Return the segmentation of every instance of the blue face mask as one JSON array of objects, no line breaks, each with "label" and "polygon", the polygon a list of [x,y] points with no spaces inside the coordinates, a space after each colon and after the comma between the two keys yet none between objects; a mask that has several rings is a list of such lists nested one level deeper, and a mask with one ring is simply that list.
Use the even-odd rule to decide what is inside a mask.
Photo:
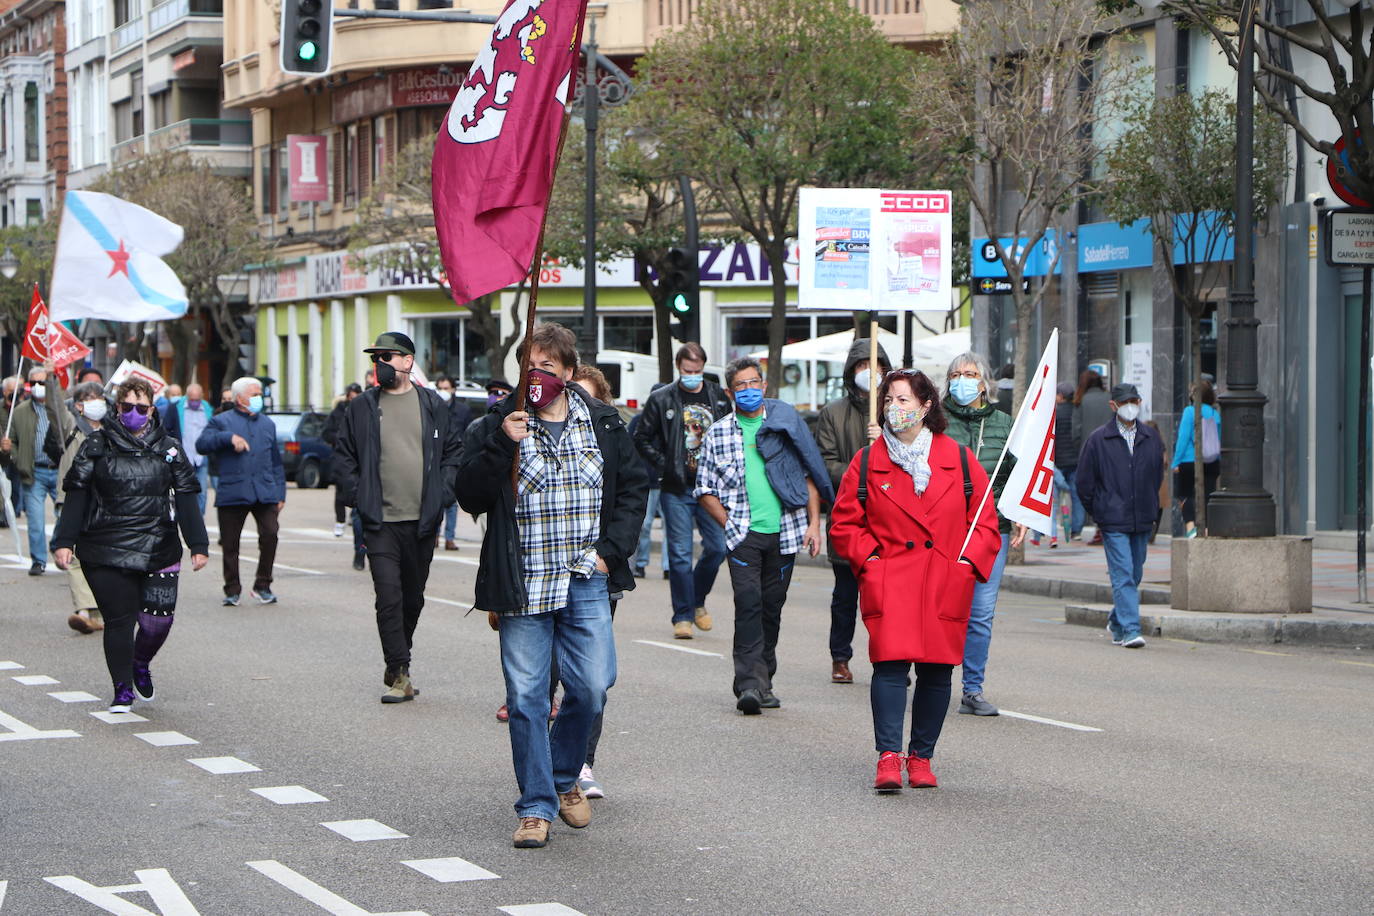
[{"label": "blue face mask", "polygon": [[248,409],[253,413],[261,413],[264,405],[263,397],[260,395],[254,395],[249,398]]},{"label": "blue face mask", "polygon": [[734,397],[737,408],[745,412],[752,412],[756,410],[763,404],[764,396],[762,389],[756,388],[749,388],[735,392]]},{"label": "blue face mask", "polygon": [[701,388],[705,377],[701,374],[683,374],[680,379],[682,386],[688,390],[695,391]]},{"label": "blue face mask", "polygon": [[949,389],[951,395],[958,404],[965,406],[970,405],[980,397],[980,380],[961,376],[950,382]]}]

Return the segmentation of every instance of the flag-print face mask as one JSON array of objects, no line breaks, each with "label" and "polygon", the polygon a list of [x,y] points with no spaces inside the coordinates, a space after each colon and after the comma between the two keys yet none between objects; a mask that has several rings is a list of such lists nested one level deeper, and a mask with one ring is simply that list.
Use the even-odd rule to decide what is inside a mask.
[{"label": "flag-print face mask", "polygon": [[528,375],[527,403],[536,411],[541,410],[551,404],[563,393],[565,385],[564,381],[556,376],[543,370],[531,369]]}]

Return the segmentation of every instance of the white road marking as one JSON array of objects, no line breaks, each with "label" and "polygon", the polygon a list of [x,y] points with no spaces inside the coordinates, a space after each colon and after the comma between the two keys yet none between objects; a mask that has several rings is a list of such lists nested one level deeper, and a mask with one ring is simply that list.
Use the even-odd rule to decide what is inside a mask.
[{"label": "white road marking", "polygon": [[59,730],[41,730],[29,725],[14,717],[0,711],[0,728],[6,731],[0,731],[0,742],[12,741],[80,737],[79,733],[72,730],[63,729]]},{"label": "white road marking", "polygon": [[250,867],[292,892],[323,909],[334,916],[429,916],[421,911],[414,911],[380,914],[372,913],[317,884],[304,876],[275,860],[261,860],[244,863]]},{"label": "white road marking", "polygon": [[20,676],[13,676],[13,680],[21,684],[28,686],[47,685],[57,684],[61,681],[46,675],[22,675]]},{"label": "white road marking", "polygon": [[1342,664],[1370,667],[1374,667],[1374,663],[1344,660],[1336,660]]},{"label": "white road marking", "polygon": [[327,802],[328,798],[313,791],[297,785],[289,786],[266,787],[250,789],[252,792],[278,805]]},{"label": "white road marking", "polygon": [[200,744],[197,740],[175,731],[159,731],[161,732],[135,733],[136,737],[155,747],[162,747]]},{"label": "white road marking", "polygon": [[1033,722],[1060,727],[1072,730],[1087,732],[1102,732],[1103,729],[1032,715],[1015,712],[1003,708],[999,711],[1001,715]]},{"label": "white road marking", "polygon": [[472,566],[480,566],[480,562],[474,559],[459,557],[451,557],[436,554],[432,560],[446,562],[457,563]]},{"label": "white road marking", "polygon": [[15,670],[24,669],[23,665],[16,662],[6,660],[8,661],[0,661],[0,670]]},{"label": "white road marking", "polygon": [[648,640],[635,640],[636,643],[702,656],[724,658],[721,654],[658,641]]},{"label": "white road marking", "polygon": [[[298,572],[313,575],[326,575],[323,571],[292,566],[280,563],[274,562],[273,568]],[[245,554],[240,554],[241,561],[244,561],[255,564],[258,562],[258,557]]]},{"label": "white road marking", "polygon": [[8,882],[6,881],[0,881],[0,908],[3,908],[3,905],[6,894]]},{"label": "white road marking", "polygon": [[90,713],[90,715],[108,724],[119,724],[143,722],[149,721],[146,718],[132,712],[124,713],[113,713],[105,710]]},{"label": "white road marking", "polygon": [[467,610],[474,606],[470,603],[460,602],[426,595],[425,598],[426,603],[433,602],[461,608]]},{"label": "white road marking", "polygon": [[49,696],[64,703],[75,703],[99,701],[99,697],[84,691],[60,691],[56,692],[49,692]]},{"label": "white road marking", "polygon": [[357,842],[408,838],[408,835],[396,830],[373,819],[358,819],[341,821],[324,822],[320,825],[352,841]]},{"label": "white road marking", "polygon": [[479,880],[496,879],[500,876],[458,857],[415,860],[406,860],[400,863],[416,870],[438,882],[445,883]]},{"label": "white road marking", "polygon": [[224,756],[222,757],[196,758],[188,759],[187,762],[197,766],[210,773],[217,775],[250,772],[260,772],[261,768],[232,756]]},{"label": "white road marking", "polygon": [[585,916],[581,912],[559,903],[542,903],[501,907],[500,911],[511,916]]},{"label": "white road marking", "polygon": [[118,895],[143,892],[149,895],[157,912],[163,916],[198,916],[198,911],[165,868],[135,870],[134,874],[139,884],[99,887],[72,875],[45,877],[45,881],[104,910],[117,916],[156,916],[152,912]]}]

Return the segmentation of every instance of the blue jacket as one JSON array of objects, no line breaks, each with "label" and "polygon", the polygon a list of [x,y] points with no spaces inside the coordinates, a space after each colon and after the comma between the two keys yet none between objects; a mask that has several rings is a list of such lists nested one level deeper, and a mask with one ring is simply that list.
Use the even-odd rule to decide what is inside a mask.
[{"label": "blue jacket", "polygon": [[834,501],[834,493],[831,478],[818,446],[804,420],[792,405],[776,399],[765,399],[765,419],[757,434],[756,443],[760,456],[764,461],[768,480],[785,509],[805,508],[808,501],[807,476],[815,484],[823,501]]},{"label": "blue jacket", "polygon": [[[185,428],[184,418],[187,407],[187,399],[183,396],[169,402],[168,408],[162,415],[163,424],[168,433],[175,438],[184,440],[183,432]],[[208,421],[214,414],[213,406],[208,400],[202,399],[200,408]]]},{"label": "blue jacket", "polygon": [[[1193,404],[1188,404],[1182,412],[1172,464],[1174,468],[1186,464],[1190,465],[1194,463],[1193,433]],[[1211,405],[1204,404],[1202,410],[1204,421],[1209,417],[1216,422],[1218,438],[1221,432],[1221,417],[1219,411]]]},{"label": "blue jacket", "polygon": [[1076,473],[1076,487],[1085,509],[1103,531],[1135,533],[1151,531],[1159,512],[1159,491],[1164,471],[1164,449],[1160,434],[1142,422],[1137,422],[1134,453],[1129,449],[1114,415],[1108,422],[1091,433],[1082,448]]},{"label": "blue jacket", "polygon": [[[214,416],[196,441],[196,450],[207,457],[217,456],[219,466],[219,485],[216,491],[216,507],[284,503],[286,481],[280,453],[277,446],[274,423],[269,417],[233,409]],[[239,435],[249,443],[249,451],[236,452],[232,444],[232,435]]]}]

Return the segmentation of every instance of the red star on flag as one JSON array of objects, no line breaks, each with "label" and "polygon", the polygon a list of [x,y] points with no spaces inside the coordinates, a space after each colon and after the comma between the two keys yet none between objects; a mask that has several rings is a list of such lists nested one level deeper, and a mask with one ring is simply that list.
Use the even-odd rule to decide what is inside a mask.
[{"label": "red star on flag", "polygon": [[107,278],[112,277],[117,273],[123,273],[127,278],[128,274],[128,264],[131,254],[126,250],[124,241],[121,238],[118,251],[106,251],[112,260],[112,265]]}]

